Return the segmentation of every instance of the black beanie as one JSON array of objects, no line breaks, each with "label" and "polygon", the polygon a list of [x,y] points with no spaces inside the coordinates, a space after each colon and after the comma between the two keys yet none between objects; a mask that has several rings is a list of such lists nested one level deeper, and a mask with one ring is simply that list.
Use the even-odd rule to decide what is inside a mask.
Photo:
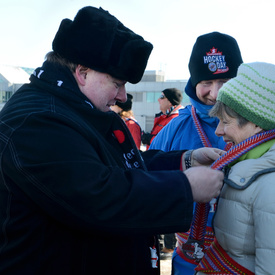
[{"label": "black beanie", "polygon": [[127,93],[127,98],[126,102],[122,103],[123,102],[116,102],[116,105],[120,107],[123,111],[127,111],[126,112],[131,110],[132,108],[132,101],[133,97],[132,95]]},{"label": "black beanie", "polygon": [[174,88],[169,88],[162,91],[162,92],[165,96],[170,102],[173,106],[176,105],[180,105],[182,100],[182,94],[178,89]]},{"label": "black beanie", "polygon": [[238,45],[235,39],[228,35],[217,32],[213,32],[211,33],[205,34],[198,37],[193,47],[189,62],[189,68],[191,79],[192,86],[195,87],[200,82],[204,80],[223,79],[232,78],[237,75],[237,70],[239,66],[243,62],[240,50]]},{"label": "black beanie", "polygon": [[144,40],[143,38],[124,26],[117,18],[101,8],[96,8],[88,6],[79,10],[73,21],[69,19],[63,19],[52,43],[53,51],[57,53],[62,57],[74,63],[83,65],[100,72],[106,73],[118,79],[130,82],[134,84],[140,81],[146,68],[148,59],[153,48],[152,44]]}]

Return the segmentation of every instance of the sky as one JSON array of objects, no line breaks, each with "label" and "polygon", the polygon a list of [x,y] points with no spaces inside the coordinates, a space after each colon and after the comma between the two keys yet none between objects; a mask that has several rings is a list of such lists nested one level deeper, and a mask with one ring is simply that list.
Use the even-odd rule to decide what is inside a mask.
[{"label": "sky", "polygon": [[218,31],[233,36],[239,44],[244,62],[250,62],[261,61],[275,64],[275,0],[269,0],[132,0],[0,0],[0,64],[35,68],[41,65],[47,52],[52,50],[52,41],[59,27],[61,21],[65,18],[73,19],[80,8],[87,6],[102,7],[116,17],[126,26],[153,44],[154,48],[149,59],[146,70],[164,70],[166,80],[189,79],[188,63],[192,48],[198,36],[214,31]]}]

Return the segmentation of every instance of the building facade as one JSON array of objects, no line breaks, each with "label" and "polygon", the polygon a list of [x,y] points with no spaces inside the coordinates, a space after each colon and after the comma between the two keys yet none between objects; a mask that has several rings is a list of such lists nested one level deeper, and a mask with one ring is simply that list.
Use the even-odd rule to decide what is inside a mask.
[{"label": "building facade", "polygon": [[189,104],[189,98],[184,91],[188,80],[181,80],[165,81],[165,75],[163,71],[152,71],[148,70],[147,72],[146,70],[142,79],[139,83],[135,84],[127,83],[126,86],[126,91],[132,95],[133,95],[133,105],[132,109],[134,113],[135,117],[139,123],[142,129],[146,132],[150,132],[153,126],[155,114],[160,112],[159,106],[158,99],[164,89],[169,88],[177,88],[182,92],[183,96],[182,105],[185,106]]},{"label": "building facade", "polygon": [[0,65],[0,110],[16,90],[24,84],[29,82],[29,78],[32,71],[32,70],[27,68],[21,67],[10,66],[4,65]]}]

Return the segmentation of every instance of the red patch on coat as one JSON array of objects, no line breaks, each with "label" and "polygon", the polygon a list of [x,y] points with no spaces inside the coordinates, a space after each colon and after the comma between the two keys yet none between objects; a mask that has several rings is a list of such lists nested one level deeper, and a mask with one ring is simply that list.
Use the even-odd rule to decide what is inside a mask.
[{"label": "red patch on coat", "polygon": [[125,137],[124,133],[120,130],[116,130],[115,129],[114,134],[116,137],[119,143],[121,144],[125,141]]}]

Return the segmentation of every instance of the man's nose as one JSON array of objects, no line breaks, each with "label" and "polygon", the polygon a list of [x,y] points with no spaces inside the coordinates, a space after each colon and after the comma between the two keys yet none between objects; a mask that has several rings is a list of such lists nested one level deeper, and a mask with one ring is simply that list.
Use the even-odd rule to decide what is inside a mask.
[{"label": "man's nose", "polygon": [[211,87],[210,96],[211,94],[212,98],[216,100],[218,95],[219,89],[220,89],[222,85],[221,85],[218,83],[213,83]]},{"label": "man's nose", "polygon": [[119,100],[119,101],[123,102],[126,102],[127,101],[127,97],[125,85],[121,85],[123,86],[119,87],[119,89],[117,97]]}]

